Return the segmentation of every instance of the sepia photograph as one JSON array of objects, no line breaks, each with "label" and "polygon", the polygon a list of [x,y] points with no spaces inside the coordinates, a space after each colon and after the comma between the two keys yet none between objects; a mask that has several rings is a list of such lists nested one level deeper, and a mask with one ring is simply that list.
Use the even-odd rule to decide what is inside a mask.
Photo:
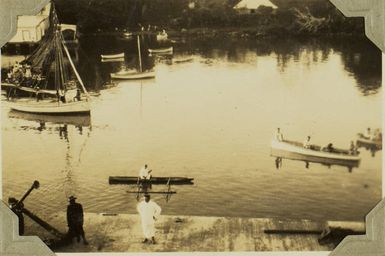
[{"label": "sepia photograph", "polygon": [[2,188],[3,200],[18,217],[18,231],[20,236],[38,236],[53,252],[252,252],[275,251],[332,251],[346,236],[365,234],[365,217],[382,197],[382,52],[365,35],[364,18],[347,18],[328,0],[51,0],[35,15],[17,17],[17,33],[1,49],[1,84]]}]

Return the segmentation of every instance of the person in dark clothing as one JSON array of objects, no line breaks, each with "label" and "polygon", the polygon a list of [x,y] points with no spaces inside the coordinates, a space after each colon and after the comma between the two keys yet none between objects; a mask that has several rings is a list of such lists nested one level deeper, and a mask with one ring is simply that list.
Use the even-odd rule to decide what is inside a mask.
[{"label": "person in dark clothing", "polygon": [[83,209],[81,204],[75,202],[76,198],[77,197],[71,196],[69,198],[69,204],[67,208],[67,223],[69,228],[68,233],[68,238],[72,240],[75,236],[76,237],[78,242],[80,242],[80,237],[82,237],[83,241],[83,242],[86,246],[88,243],[85,237],[85,234],[83,228],[84,217],[83,216]]},{"label": "person in dark clothing", "polygon": [[18,202],[15,198],[11,197],[8,199],[8,203],[11,210],[18,216],[19,222],[19,234],[20,236],[24,235],[24,217],[22,211],[23,205],[22,203],[18,205],[17,206]]}]

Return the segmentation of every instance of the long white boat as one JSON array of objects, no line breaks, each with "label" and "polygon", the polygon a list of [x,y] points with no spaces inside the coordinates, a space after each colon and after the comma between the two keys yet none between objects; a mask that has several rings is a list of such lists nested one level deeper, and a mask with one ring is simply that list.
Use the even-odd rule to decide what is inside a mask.
[{"label": "long white boat", "polygon": [[149,53],[152,54],[172,54],[173,52],[173,47],[170,47],[166,48],[152,49],[148,49]]},{"label": "long white boat", "polygon": [[104,59],[119,59],[124,58],[124,53],[119,53],[119,54],[103,55],[101,55],[101,58]]},{"label": "long white boat", "polygon": [[310,147],[314,149],[303,148],[302,143],[290,141],[284,141],[272,140],[271,145],[271,155],[277,157],[285,158],[289,159],[306,161],[311,162],[315,162],[327,164],[348,165],[352,164],[354,165],[358,165],[361,159],[359,155],[355,155],[349,154],[349,150],[342,150],[336,149],[332,152],[323,151],[320,146],[316,146]]},{"label": "long white boat", "polygon": [[90,114],[90,105],[88,101],[77,101],[66,103],[62,103],[59,101],[40,101],[32,100],[30,101],[18,101],[10,103],[10,108],[13,110],[29,113],[42,114],[60,115],[71,114]]},{"label": "long white boat", "polygon": [[139,79],[146,79],[155,78],[155,71],[146,71],[142,72],[134,71],[118,71],[120,72],[112,73],[111,74],[111,78],[114,79],[130,80]]}]

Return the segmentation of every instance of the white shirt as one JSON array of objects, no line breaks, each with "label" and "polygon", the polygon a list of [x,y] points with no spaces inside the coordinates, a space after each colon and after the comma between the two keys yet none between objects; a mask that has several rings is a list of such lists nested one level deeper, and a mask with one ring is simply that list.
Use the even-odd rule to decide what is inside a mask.
[{"label": "white shirt", "polygon": [[141,201],[137,206],[137,210],[141,216],[142,222],[144,222],[148,224],[156,222],[155,221],[155,219],[158,219],[161,213],[161,208],[158,204],[151,200],[149,202]]},{"label": "white shirt", "polygon": [[139,172],[139,177],[142,179],[149,179],[151,177],[149,173],[149,170],[147,168],[143,167]]},{"label": "white shirt", "polygon": [[307,137],[303,143],[303,147],[306,148],[310,148],[310,140],[308,140]]},{"label": "white shirt", "polygon": [[282,133],[277,131],[275,138],[277,141],[283,141],[283,134]]}]

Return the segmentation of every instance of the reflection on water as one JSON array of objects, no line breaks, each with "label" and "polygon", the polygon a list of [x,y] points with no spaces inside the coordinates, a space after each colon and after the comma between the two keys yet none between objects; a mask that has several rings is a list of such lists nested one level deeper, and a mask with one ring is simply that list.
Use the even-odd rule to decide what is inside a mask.
[{"label": "reflection on water", "polygon": [[[348,172],[352,172],[353,170],[353,168],[358,167],[358,164],[353,164],[349,163],[343,164],[335,164],[319,161],[320,162],[314,161],[308,161],[296,159],[292,158],[294,159],[287,158],[287,160],[291,160],[303,162],[306,169],[309,169],[311,165],[309,164],[311,163],[320,164],[325,166],[331,169],[332,166],[335,165],[346,167],[348,170]],[[275,157],[275,165],[277,170],[282,168],[283,164],[283,157]]]},{"label": "reflection on water", "polygon": [[[314,164],[290,160],[273,160],[270,155],[270,144],[272,133],[279,126],[288,137],[300,141],[307,135],[311,135],[315,143],[321,145],[331,144],[347,149],[358,132],[370,127],[381,127],[381,53],[366,40],[316,39],[267,41],[186,39],[186,43],[174,44],[174,58],[178,60],[187,56],[193,58],[189,62],[177,63],[167,58],[147,55],[147,47],[156,48],[155,42],[143,40],[142,57],[146,69],[156,68],[156,79],[142,81],[110,81],[110,74],[121,68],[122,62],[101,63],[99,55],[125,52],[124,66],[138,68],[138,57],[136,41],[105,37],[82,37],[79,42],[77,67],[92,96],[92,118],[72,117],[61,120],[56,117],[33,117],[10,112],[8,102],[2,102],[3,160],[4,196],[17,196],[37,178],[43,187],[29,198],[27,208],[49,215],[58,211],[64,211],[68,194],[75,194],[88,212],[135,213],[136,200],[127,196],[125,186],[108,186],[108,176],[137,175],[139,169],[146,163],[152,167],[155,176],[188,176],[194,178],[196,185],[179,190],[173,200],[166,204],[159,197],[153,196],[161,204],[165,214],[192,215],[305,218],[309,219],[354,220],[362,219],[381,197],[381,155],[361,150],[361,164],[352,172],[346,172],[346,166]],[[283,171],[276,172],[277,165]]]},{"label": "reflection on water", "polygon": [[[313,39],[253,40],[193,39],[189,38],[182,44],[173,47],[177,55],[194,55],[203,57],[205,63],[222,61],[238,63],[248,63],[258,65],[258,57],[270,56],[276,60],[277,70],[284,74],[290,62],[301,62],[308,68],[328,61],[331,56],[339,56],[346,71],[355,78],[358,89],[365,95],[376,93],[381,86],[381,57],[380,50],[367,39],[363,38],[332,38],[328,39],[322,38]],[[139,64],[136,40],[126,41],[121,41],[114,37],[86,37],[81,40],[80,50],[82,54],[79,64],[81,68],[80,72],[84,78],[88,89],[99,91],[104,84],[110,80],[110,73],[118,71],[123,66],[131,68],[137,68]],[[156,47],[156,42],[142,39],[141,53],[144,70],[152,69],[156,63],[161,62],[172,65],[172,56],[149,56],[148,48]],[[100,54],[114,54],[125,51],[125,61],[118,63],[100,63]],[[91,44],[96,47],[86,47]]]}]

